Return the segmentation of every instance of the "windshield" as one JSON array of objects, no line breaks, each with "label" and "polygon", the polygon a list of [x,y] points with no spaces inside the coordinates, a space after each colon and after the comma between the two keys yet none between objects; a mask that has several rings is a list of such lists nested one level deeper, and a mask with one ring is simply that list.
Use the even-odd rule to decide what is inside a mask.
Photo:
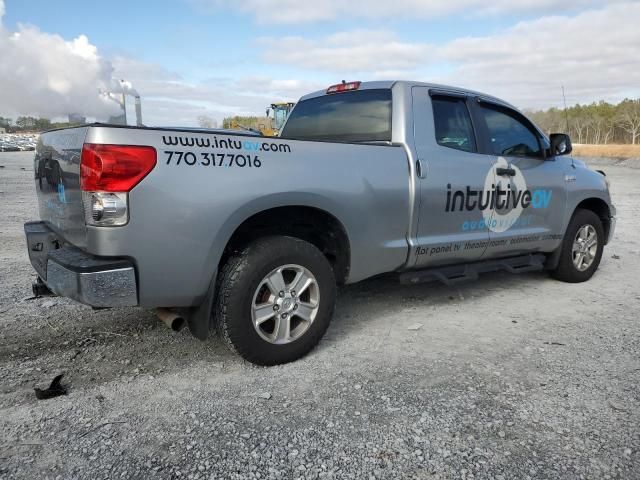
[{"label": "windshield", "polygon": [[370,89],[320,96],[299,102],[292,112],[281,133],[281,137],[300,140],[312,140],[342,142],[358,142],[391,141],[391,89]]}]

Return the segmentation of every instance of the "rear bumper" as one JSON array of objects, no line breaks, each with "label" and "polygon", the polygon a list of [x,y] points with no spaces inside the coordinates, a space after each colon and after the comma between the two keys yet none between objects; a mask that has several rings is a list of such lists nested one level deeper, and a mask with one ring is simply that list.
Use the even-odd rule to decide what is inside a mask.
[{"label": "rear bumper", "polygon": [[65,245],[45,222],[28,222],[24,226],[29,256],[32,265],[40,277],[51,291],[58,295],[71,298],[81,303],[95,307],[138,306],[136,275],[134,264],[129,259],[96,257],[72,246]]}]

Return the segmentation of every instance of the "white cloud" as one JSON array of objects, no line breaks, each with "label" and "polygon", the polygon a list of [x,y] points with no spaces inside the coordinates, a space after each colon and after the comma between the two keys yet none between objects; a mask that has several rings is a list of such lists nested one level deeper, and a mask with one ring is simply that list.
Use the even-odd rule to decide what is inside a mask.
[{"label": "white cloud", "polygon": [[5,4],[0,0],[0,115],[12,117],[23,115],[51,117],[64,117],[68,114],[75,113],[104,120],[120,111],[117,103],[100,95],[100,91],[122,92],[142,95],[143,123],[150,125],[197,125],[197,116],[208,115],[220,121],[225,115],[244,114],[262,114],[267,106],[275,101],[296,99],[311,88],[311,84],[297,80],[275,79],[262,76],[236,79],[217,78],[194,83],[185,81],[180,75],[161,66],[121,56],[105,60],[84,34],[69,41],[57,35],[40,31],[37,27],[20,25],[15,32],[9,31],[1,25]]},{"label": "white cloud", "polygon": [[253,16],[260,23],[296,24],[350,18],[434,18],[452,14],[459,14],[467,16],[477,16],[518,13],[540,13],[561,12],[576,8],[586,8],[610,4],[618,0],[494,0],[489,3],[485,0],[391,0],[317,0],[309,2],[297,0],[245,0],[241,2],[226,0],[190,0],[196,5],[210,12],[217,12],[226,8],[232,8]]},{"label": "white cloud", "polygon": [[640,30],[637,25],[640,9],[640,3],[628,3],[610,6],[604,9],[584,12],[573,17],[552,16],[521,23],[502,33],[491,36],[461,38],[449,43],[439,50],[441,58],[457,66],[444,80],[507,96],[519,104],[529,107],[542,107],[561,102],[560,86],[564,85],[569,95],[569,102],[583,102],[604,99],[618,100],[627,95],[640,94],[640,59],[636,53],[640,42]]},{"label": "white cloud", "polygon": [[69,42],[58,35],[41,32],[37,27],[20,25],[15,32],[8,31],[1,23],[5,8],[4,1],[0,0],[0,106],[4,115],[26,114],[50,116],[58,116],[73,113],[79,113],[91,116],[105,116],[118,110],[116,104],[100,95],[99,90],[109,88],[111,80],[111,66],[99,55],[96,47],[83,34]]},{"label": "white cloud", "polygon": [[[561,103],[561,84],[566,87],[569,102],[588,102],[601,99],[620,100],[626,95],[640,95],[640,58],[637,54],[640,38],[637,20],[640,16],[640,3],[628,2],[582,12],[574,16],[550,16],[519,23],[504,31],[489,36],[460,38],[441,45],[403,42],[389,32],[356,31],[336,34],[317,40],[287,37],[261,41],[266,48],[264,56],[268,62],[285,64],[314,71],[332,72],[336,75],[357,72],[361,78],[411,78],[469,87],[497,95],[524,107],[544,107]],[[425,72],[439,72],[425,79]]]},{"label": "white cloud", "polygon": [[410,70],[427,62],[432,53],[430,45],[425,44],[401,42],[392,32],[380,31],[358,30],[350,32],[343,32],[334,34],[319,40],[308,40],[301,37],[263,38],[260,42],[266,49],[264,60],[270,63],[282,63],[310,69],[341,73]]}]

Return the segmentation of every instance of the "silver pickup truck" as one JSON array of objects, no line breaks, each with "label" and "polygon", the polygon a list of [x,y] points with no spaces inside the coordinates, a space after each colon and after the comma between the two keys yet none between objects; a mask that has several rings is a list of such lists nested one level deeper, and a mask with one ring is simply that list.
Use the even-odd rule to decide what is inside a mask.
[{"label": "silver pickup truck", "polygon": [[35,180],[41,221],[25,224],[30,260],[38,276],[33,288],[37,294],[54,293],[96,307],[144,306],[157,308],[160,316],[176,328],[186,322],[196,338],[205,339],[214,329],[233,350],[251,362],[269,366],[294,360],[311,351],[325,332],[333,314],[337,285],[356,282],[382,273],[397,272],[400,281],[411,283],[436,280],[449,284],[478,277],[479,273],[502,269],[515,273],[545,269],[562,282],[588,281],[599,265],[604,246],[612,237],[616,219],[605,176],[570,157],[571,141],[565,134],[546,136],[516,108],[492,96],[451,87],[404,81],[345,82],[300,98],[278,137],[264,137],[228,131],[168,128],[121,127],[99,124],[48,132],[41,136],[35,155]]}]

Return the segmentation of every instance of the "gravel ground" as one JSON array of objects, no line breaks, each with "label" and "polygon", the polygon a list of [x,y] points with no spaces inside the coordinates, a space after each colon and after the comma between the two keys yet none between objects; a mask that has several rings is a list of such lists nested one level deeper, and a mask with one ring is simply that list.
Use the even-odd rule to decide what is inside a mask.
[{"label": "gravel ground", "polygon": [[[452,288],[433,284],[402,286],[392,279],[377,279],[344,288],[340,293],[335,318],[320,346],[305,359],[283,366],[262,369],[246,363],[226,350],[217,338],[205,343],[167,330],[149,310],[136,308],[95,311],[62,298],[29,299],[32,275],[22,234],[22,222],[37,218],[29,154],[0,154],[0,297],[0,478],[259,478],[414,479],[640,478],[640,333],[638,328],[640,251],[640,169],[604,160],[620,216],[613,244],[606,248],[600,269],[589,283],[573,285],[556,282],[543,273],[514,276],[504,273],[483,275],[479,281]],[[44,387],[62,371],[70,394],[43,402],[35,399],[33,386]]]}]

